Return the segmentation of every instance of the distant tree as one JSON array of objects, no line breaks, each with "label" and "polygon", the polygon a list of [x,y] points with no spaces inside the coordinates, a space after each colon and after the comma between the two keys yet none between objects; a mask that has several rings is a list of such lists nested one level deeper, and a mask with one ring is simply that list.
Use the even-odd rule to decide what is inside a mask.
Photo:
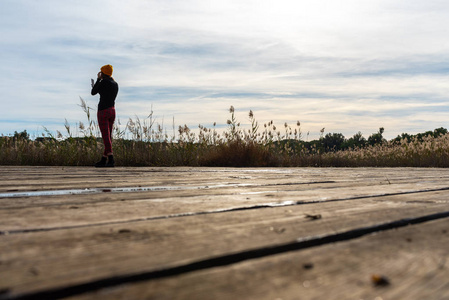
[{"label": "distant tree", "polygon": [[446,135],[448,132],[449,131],[445,128],[441,127],[434,130],[434,137],[443,136],[441,135]]},{"label": "distant tree", "polygon": [[447,129],[446,129],[442,127],[440,128],[438,128],[433,131],[427,131],[423,133],[419,133],[415,136],[420,140],[418,141],[422,141],[424,137],[430,136],[435,138],[448,133]]},{"label": "distant tree", "polygon": [[13,139],[16,140],[30,140],[30,136],[25,129],[24,131],[20,132],[20,133],[16,131],[14,133]]},{"label": "distant tree", "polygon": [[300,142],[302,147],[310,151],[316,151],[320,152],[320,153],[324,151],[324,149],[321,142],[321,138],[320,140],[304,141],[302,141]]},{"label": "distant tree", "polygon": [[373,134],[372,135],[368,137],[368,144],[371,145],[381,144],[386,141],[385,140],[383,137],[384,129],[383,127],[380,127],[378,132]]},{"label": "distant tree", "polygon": [[442,127],[441,127],[431,131],[427,131],[423,133],[419,133],[415,135],[411,135],[406,133],[402,133],[402,134],[397,136],[393,141],[398,143],[402,140],[406,140],[408,142],[412,141],[414,139],[419,140],[417,141],[422,142],[424,138],[429,136],[435,138],[439,137],[448,133],[448,130]]},{"label": "distant tree", "polygon": [[337,151],[342,149],[345,142],[345,138],[343,134],[339,133],[329,133],[325,135],[325,136],[321,138],[321,142],[323,147],[326,151]]},{"label": "distant tree", "polygon": [[359,131],[358,133],[354,134],[354,136],[350,138],[346,141],[344,145],[344,149],[353,148],[362,148],[366,146],[367,142],[367,141],[363,136],[361,132]]},{"label": "distant tree", "polygon": [[413,136],[409,134],[405,133],[400,134],[402,135],[398,135],[394,140],[393,138],[393,142],[398,143],[399,143],[403,140],[405,140],[407,142],[411,141],[411,140]]}]

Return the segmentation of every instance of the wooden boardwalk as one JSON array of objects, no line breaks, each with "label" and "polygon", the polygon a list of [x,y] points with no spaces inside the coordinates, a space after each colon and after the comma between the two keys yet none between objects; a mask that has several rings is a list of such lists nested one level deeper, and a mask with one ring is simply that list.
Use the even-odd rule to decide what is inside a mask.
[{"label": "wooden boardwalk", "polygon": [[266,169],[194,168],[125,168],[103,169],[67,167],[0,167],[0,299],[272,299],[421,299],[449,299],[449,169],[379,168],[340,169],[330,168],[270,168]]}]

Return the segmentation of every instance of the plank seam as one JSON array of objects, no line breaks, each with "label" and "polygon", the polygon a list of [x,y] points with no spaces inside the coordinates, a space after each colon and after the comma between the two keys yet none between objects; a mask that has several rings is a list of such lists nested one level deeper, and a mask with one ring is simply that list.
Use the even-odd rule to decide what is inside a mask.
[{"label": "plank seam", "polygon": [[135,187],[97,188],[75,189],[51,190],[34,191],[12,192],[0,193],[0,200],[11,198],[24,198],[46,196],[76,195],[89,194],[116,193],[133,193],[137,192],[160,191],[188,190],[207,189],[235,187],[259,187],[278,186],[301,185],[335,183],[335,181],[314,181],[312,182],[286,183],[268,184],[251,184],[233,183],[214,185],[190,186],[161,186]]},{"label": "plank seam", "polygon": [[105,278],[85,283],[64,287],[40,291],[32,293],[15,295],[11,295],[8,290],[2,290],[0,296],[0,300],[17,300],[40,299],[58,299],[83,294],[105,288],[109,288],[114,286],[158,279],[181,275],[183,274],[230,265],[250,260],[316,247],[332,243],[342,242],[355,239],[360,238],[366,235],[407,226],[445,218],[449,218],[449,211],[412,218],[408,218],[380,224],[372,226],[358,228],[344,232],[323,236],[312,237],[305,239],[299,239],[288,243],[248,250],[219,256],[165,269],[149,271],[136,274],[132,274]]}]

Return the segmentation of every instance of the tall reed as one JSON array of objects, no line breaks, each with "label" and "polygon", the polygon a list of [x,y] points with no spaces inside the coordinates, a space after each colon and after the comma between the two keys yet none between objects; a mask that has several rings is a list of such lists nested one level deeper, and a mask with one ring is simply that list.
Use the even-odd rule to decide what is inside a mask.
[{"label": "tall reed", "polygon": [[[196,132],[186,125],[178,126],[177,132],[169,135],[164,126],[156,121],[152,109],[146,119],[130,118],[124,126],[118,119],[113,131],[113,148],[118,166],[223,166],[246,167],[362,167],[449,167],[449,135],[427,136],[416,138],[405,138],[363,147],[357,147],[344,150],[326,152],[315,144],[307,148],[302,140],[301,125],[299,121],[293,127],[286,123],[277,127],[272,120],[260,126],[251,110],[248,115],[248,126],[241,126],[235,115],[235,110],[232,106],[229,111],[230,115],[226,130],[220,133],[216,127],[216,122],[211,129],[200,124]],[[57,131],[55,136],[44,127],[46,134],[33,140],[23,136],[0,136],[0,165],[56,165],[91,166],[100,156],[103,146],[98,125],[92,115],[93,111],[82,98],[80,106],[86,115],[87,121],[78,123],[74,129],[65,121],[65,134]],[[173,121],[173,132],[176,127]]]}]

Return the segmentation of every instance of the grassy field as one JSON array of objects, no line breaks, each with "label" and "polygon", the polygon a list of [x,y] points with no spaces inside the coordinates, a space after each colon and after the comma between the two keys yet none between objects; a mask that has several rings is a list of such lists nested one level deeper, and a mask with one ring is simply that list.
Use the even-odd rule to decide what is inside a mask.
[{"label": "grassy field", "polygon": [[[160,125],[155,124],[152,112],[146,120],[129,119],[124,129],[119,123],[114,130],[113,148],[117,166],[193,166],[280,167],[449,167],[449,133],[443,128],[413,136],[405,134],[389,141],[382,138],[383,128],[365,140],[359,132],[349,139],[345,139],[341,134],[328,134],[324,136],[324,132],[319,140],[303,142],[299,121],[293,127],[286,123],[279,128],[271,121],[260,126],[251,110],[249,113],[250,128],[243,129],[235,116],[233,107],[230,107],[230,118],[227,122],[228,129],[219,133],[214,124],[212,129],[200,125],[196,134],[187,126],[179,126],[176,134],[168,135]],[[47,130],[47,135],[33,140],[24,132],[9,136],[0,136],[0,165],[52,165],[89,166],[94,164],[101,156],[103,145],[101,141],[98,126],[91,114],[91,110],[81,98],[81,107],[87,115],[87,123],[80,122],[75,129],[65,122],[66,134],[58,132],[54,135]]]}]

